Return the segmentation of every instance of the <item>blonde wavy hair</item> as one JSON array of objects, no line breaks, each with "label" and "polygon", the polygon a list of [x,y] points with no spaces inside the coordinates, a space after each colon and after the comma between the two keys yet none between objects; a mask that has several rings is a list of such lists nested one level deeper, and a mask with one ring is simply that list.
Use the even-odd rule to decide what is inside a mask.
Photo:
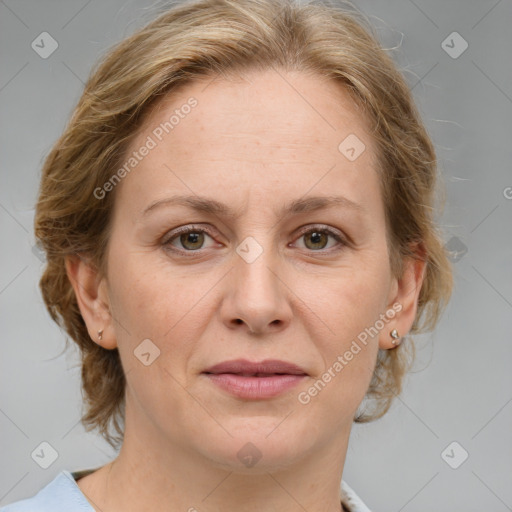
[{"label": "blonde wavy hair", "polygon": [[[124,438],[125,378],[117,349],[107,351],[90,339],[65,267],[66,257],[85,254],[102,275],[106,275],[106,255],[115,190],[98,200],[94,194],[122,164],[126,151],[152,106],[166,94],[200,77],[276,67],[287,70],[308,72],[335,80],[349,93],[372,127],[378,153],[379,173],[385,208],[391,269],[396,277],[401,277],[403,258],[426,258],[426,274],[419,297],[418,312],[410,334],[431,331],[435,326],[452,292],[452,270],[435,219],[437,192],[437,165],[435,151],[404,79],[386,50],[381,47],[367,19],[355,10],[340,2],[314,0],[305,3],[292,0],[195,0],[171,5],[153,21],[115,46],[96,64],[67,126],[45,159],[35,214],[35,237],[46,254],[46,265],[39,284],[49,314],[68,334],[81,350],[82,388],[85,410],[81,420],[86,430],[97,429],[113,447],[118,447]],[[403,377],[411,368],[415,353],[413,339],[409,336],[394,350],[379,350],[376,367],[365,398],[373,406],[355,415],[354,422],[365,422],[377,419],[387,412],[395,395],[401,393]],[[419,243],[423,249],[423,256],[411,249]]]}]

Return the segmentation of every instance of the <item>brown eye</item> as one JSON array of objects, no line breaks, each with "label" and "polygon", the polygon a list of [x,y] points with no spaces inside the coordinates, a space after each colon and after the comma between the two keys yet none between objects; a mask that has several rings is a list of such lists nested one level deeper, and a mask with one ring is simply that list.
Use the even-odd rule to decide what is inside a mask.
[{"label": "brown eye", "polygon": [[304,235],[305,244],[307,248],[312,249],[323,249],[327,245],[328,241],[329,234],[318,230],[314,230],[309,232]]},{"label": "brown eye", "polygon": [[204,242],[204,233],[196,231],[190,231],[190,232],[182,234],[179,237],[180,242],[185,249],[189,250],[193,250],[200,249]]},{"label": "brown eye", "polygon": [[[345,248],[347,244],[343,236],[338,233],[338,232],[328,228],[318,227],[314,227],[304,231],[299,235],[299,240],[303,240],[303,246],[300,248],[304,248],[314,252],[331,252],[330,249],[336,250]],[[329,244],[329,240],[336,242]]]},{"label": "brown eye", "polygon": [[208,238],[213,241],[212,237],[207,233],[205,229],[194,227],[186,227],[174,231],[168,238],[162,242],[164,246],[174,251],[183,253],[190,252],[188,253],[199,252],[203,249]]}]

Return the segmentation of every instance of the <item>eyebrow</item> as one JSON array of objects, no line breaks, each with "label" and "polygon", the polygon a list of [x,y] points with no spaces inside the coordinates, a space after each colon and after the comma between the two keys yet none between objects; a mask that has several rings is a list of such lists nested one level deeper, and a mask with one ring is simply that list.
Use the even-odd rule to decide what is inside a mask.
[{"label": "eyebrow", "polygon": [[[145,217],[152,212],[163,207],[176,206],[183,206],[204,213],[233,218],[234,219],[239,218],[243,210],[236,210],[225,204],[211,198],[194,195],[186,196],[174,196],[152,202],[143,212],[141,216]],[[354,202],[343,196],[310,196],[291,201],[280,208],[274,209],[274,213],[278,219],[293,214],[306,213],[338,206],[353,210],[358,212],[365,213],[366,209],[360,204]]]}]

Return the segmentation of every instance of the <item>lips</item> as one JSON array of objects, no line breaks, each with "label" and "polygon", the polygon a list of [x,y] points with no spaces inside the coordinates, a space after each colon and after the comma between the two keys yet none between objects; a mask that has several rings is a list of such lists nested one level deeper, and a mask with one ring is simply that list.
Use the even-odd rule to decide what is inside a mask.
[{"label": "lips", "polygon": [[215,365],[202,372],[208,381],[237,399],[250,400],[265,400],[275,398],[292,389],[309,376],[301,367],[292,363],[278,360],[267,360],[260,362],[253,362],[243,359],[238,360],[226,361]]},{"label": "lips", "polygon": [[242,376],[265,377],[276,375],[307,375],[304,369],[293,363],[279,360],[265,360],[261,362],[253,362],[243,359],[227,361],[215,365],[207,369],[202,373],[213,374],[233,374]]}]

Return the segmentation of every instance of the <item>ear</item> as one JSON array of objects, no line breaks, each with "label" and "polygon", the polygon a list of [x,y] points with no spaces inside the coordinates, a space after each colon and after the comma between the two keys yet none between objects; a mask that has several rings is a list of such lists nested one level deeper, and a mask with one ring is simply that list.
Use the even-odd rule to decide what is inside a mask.
[{"label": "ear", "polygon": [[[97,269],[82,257],[78,255],[74,255],[66,257],[66,271],[69,279],[73,287],[80,311],[88,329],[89,335],[94,342],[106,349],[110,350],[117,347],[117,342],[114,332],[109,298],[107,291],[107,284],[105,278],[101,278]],[[100,340],[98,331],[102,331]]]},{"label": "ear", "polygon": [[[388,318],[392,318],[381,332],[379,338],[379,348],[384,349],[391,349],[398,346],[402,337],[406,335],[411,329],[417,314],[418,300],[425,276],[427,263],[426,258],[426,252],[422,243],[415,245],[413,252],[414,256],[405,257],[403,263],[403,270],[402,277],[398,279],[394,277],[388,299],[388,303],[387,312],[395,312],[393,316],[387,314]],[[394,330],[393,329],[397,331],[399,338],[395,340],[395,344],[392,343],[393,338],[390,333]]]}]

